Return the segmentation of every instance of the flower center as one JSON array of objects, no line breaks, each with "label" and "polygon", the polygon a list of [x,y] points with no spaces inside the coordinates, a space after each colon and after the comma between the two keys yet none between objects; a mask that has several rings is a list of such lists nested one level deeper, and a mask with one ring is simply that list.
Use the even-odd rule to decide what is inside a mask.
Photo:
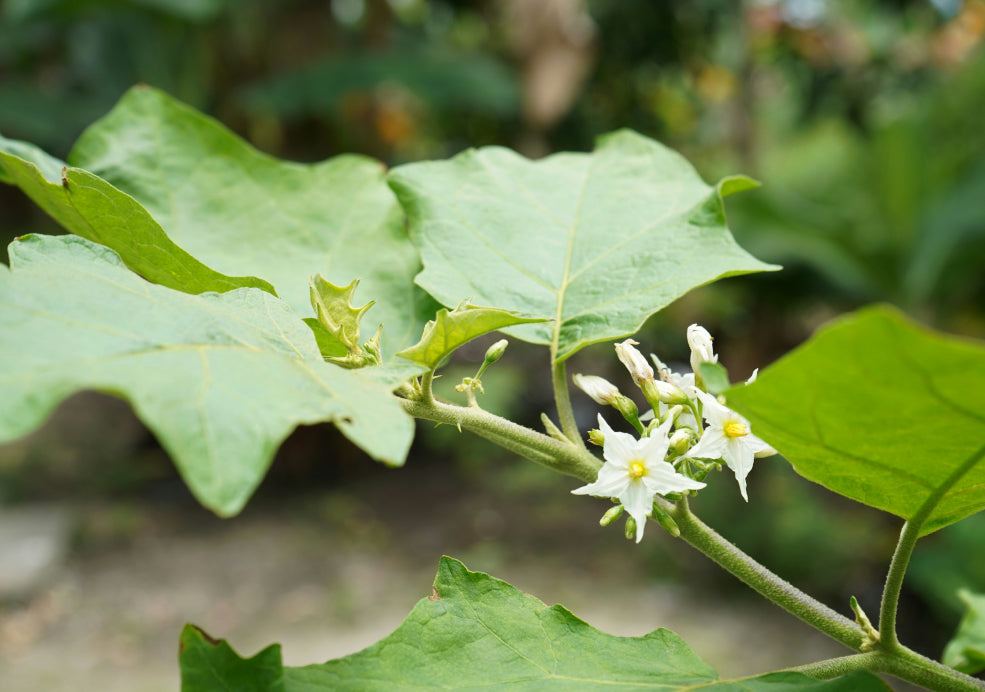
[{"label": "flower center", "polygon": [[736,421],[730,421],[723,426],[723,431],[726,437],[733,438],[741,437],[747,435],[749,432],[747,426],[740,422]]},{"label": "flower center", "polygon": [[646,467],[644,462],[640,460],[633,460],[628,465],[628,475],[634,479],[638,479],[645,475],[646,471]]}]

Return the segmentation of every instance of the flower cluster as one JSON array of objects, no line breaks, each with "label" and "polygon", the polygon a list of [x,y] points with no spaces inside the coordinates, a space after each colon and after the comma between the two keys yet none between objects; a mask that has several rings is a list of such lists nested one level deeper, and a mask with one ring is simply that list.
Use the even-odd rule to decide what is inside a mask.
[{"label": "flower cluster", "polygon": [[[602,377],[579,375],[573,377],[574,383],[599,404],[612,406],[635,427],[640,437],[613,430],[599,414],[599,431],[592,431],[590,439],[603,447],[604,462],[596,481],[572,492],[612,498],[620,502],[617,510],[606,514],[602,523],[609,523],[624,510],[631,516],[627,523],[627,536],[634,534],[637,542],[641,540],[647,518],[655,515],[667,527],[673,523],[654,502],[657,495],[675,499],[705,487],[704,479],[723,462],[734,474],[743,498],[748,501],[746,481],[755,459],[776,454],[775,450],[750,432],[749,421],[725,406],[723,398],[710,395],[700,374],[702,363],[718,363],[711,335],[696,323],[687,329],[687,339],[691,352],[692,373],[677,374],[651,354],[656,371],[635,347],[639,344],[630,338],[614,346],[617,354],[653,411],[639,417],[637,404]],[[755,371],[746,384],[755,380]]]}]

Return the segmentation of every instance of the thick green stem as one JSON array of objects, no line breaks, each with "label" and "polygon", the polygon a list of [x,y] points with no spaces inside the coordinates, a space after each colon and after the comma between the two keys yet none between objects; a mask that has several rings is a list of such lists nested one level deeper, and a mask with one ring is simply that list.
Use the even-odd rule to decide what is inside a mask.
[{"label": "thick green stem", "polygon": [[743,582],[768,599],[827,635],[857,651],[864,641],[864,633],[856,623],[809,596],[761,565],[718,534],[692,514],[685,500],[667,508],[680,529],[682,538]]},{"label": "thick green stem", "polygon": [[552,378],[554,397],[562,430],[573,443],[584,448],[584,444],[576,423],[570,399],[570,394],[567,380],[566,369],[564,361],[553,361],[552,370]]},{"label": "thick green stem", "polygon": [[415,417],[456,426],[460,429],[466,429],[494,442],[499,445],[531,460],[587,482],[595,482],[602,462],[580,445],[561,441],[478,408],[457,406],[433,399],[429,401],[401,399],[401,404],[408,413]]},{"label": "thick green stem", "polygon": [[896,617],[900,593],[908,563],[924,525],[949,490],[985,457],[985,446],[983,446],[952,472],[948,478],[932,492],[912,516],[904,524],[888,571],[880,608],[879,627],[881,649],[892,651],[899,646],[896,631]]}]

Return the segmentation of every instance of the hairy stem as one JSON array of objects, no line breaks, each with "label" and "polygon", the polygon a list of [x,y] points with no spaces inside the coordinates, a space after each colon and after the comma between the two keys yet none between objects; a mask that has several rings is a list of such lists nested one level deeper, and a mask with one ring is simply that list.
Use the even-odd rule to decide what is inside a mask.
[{"label": "hairy stem", "polygon": [[899,645],[896,632],[896,617],[900,593],[908,563],[925,523],[949,490],[985,457],[985,446],[982,446],[948,476],[933,492],[904,524],[888,571],[880,609],[879,628],[881,648],[889,652]]},{"label": "hairy stem", "polygon": [[595,481],[602,462],[582,446],[569,442],[564,442],[478,408],[457,406],[436,399],[426,400],[401,399],[400,403],[407,412],[414,417],[451,425],[468,430],[524,457],[565,474],[573,476],[587,482]]},{"label": "hairy stem", "polygon": [[574,417],[567,380],[565,361],[553,361],[552,370],[552,378],[554,397],[562,430],[571,442],[584,448],[583,442]]},{"label": "hairy stem", "polygon": [[682,538],[760,594],[802,620],[836,640],[855,650],[860,648],[864,640],[864,633],[857,624],[801,591],[754,560],[702,522],[690,512],[686,499],[666,508],[680,528]]}]

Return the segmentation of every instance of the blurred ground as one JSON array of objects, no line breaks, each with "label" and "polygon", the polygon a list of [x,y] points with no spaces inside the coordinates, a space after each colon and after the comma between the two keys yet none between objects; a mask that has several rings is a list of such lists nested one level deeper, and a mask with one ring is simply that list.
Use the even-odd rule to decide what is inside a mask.
[{"label": "blurred ground", "polygon": [[[461,559],[472,569],[490,572],[549,603],[560,602],[594,626],[617,635],[640,635],[660,626],[674,630],[724,675],[740,675],[840,654],[841,648],[763,601],[724,599],[685,586],[688,580],[648,579],[646,561],[674,541],[653,526],[641,550],[621,538],[619,528],[600,531],[594,514],[579,512],[559,534],[557,524],[541,522],[536,505],[461,489],[436,468],[426,473],[390,472],[342,493],[312,494],[288,503],[252,505],[239,519],[220,521],[191,505],[146,507],[139,510],[138,530],[124,540],[77,549],[53,584],[25,602],[4,606],[0,620],[0,676],[7,692],[50,691],[88,689],[150,692],[178,690],[177,637],[184,622],[194,622],[215,636],[226,637],[241,654],[251,655],[271,642],[282,642],[286,664],[300,665],[337,657],[369,645],[394,629],[418,600],[428,595],[439,557],[445,552]],[[80,505],[76,509],[83,525],[102,522],[100,513]],[[685,544],[674,544],[674,552],[692,552]]]}]

